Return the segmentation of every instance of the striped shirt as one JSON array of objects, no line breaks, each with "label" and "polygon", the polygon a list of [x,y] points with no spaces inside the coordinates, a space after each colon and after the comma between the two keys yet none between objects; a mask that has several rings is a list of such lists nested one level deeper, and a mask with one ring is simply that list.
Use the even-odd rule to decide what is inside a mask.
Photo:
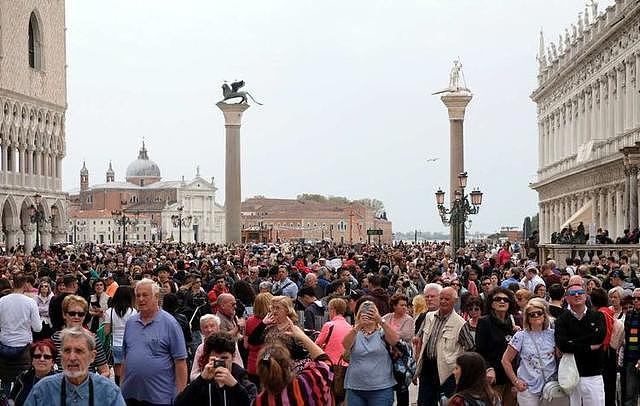
[{"label": "striped shirt", "polygon": [[[107,359],[106,354],[101,342],[95,335],[96,334],[90,333],[93,335],[95,342],[96,357],[89,367],[89,372],[98,372],[97,369],[99,367],[107,364]],[[61,361],[62,347],[61,336],[61,331],[58,331],[53,334],[51,338],[55,345],[57,351],[56,362],[57,369],[60,373],[63,369]]]},{"label": "striped shirt", "polygon": [[334,406],[335,403],[331,388],[331,381],[333,378],[328,366],[324,361],[328,359],[327,355],[323,354],[315,360],[310,361],[306,364],[301,373],[296,376],[280,393],[276,394],[268,393],[265,389],[256,397],[255,406]]}]

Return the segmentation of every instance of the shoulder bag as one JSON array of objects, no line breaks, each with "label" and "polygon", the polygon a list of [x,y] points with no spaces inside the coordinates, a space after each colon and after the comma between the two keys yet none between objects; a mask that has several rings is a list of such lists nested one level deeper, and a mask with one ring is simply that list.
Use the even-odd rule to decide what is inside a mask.
[{"label": "shoulder bag", "polygon": [[560,385],[557,380],[549,380],[548,382],[544,372],[544,365],[539,348],[535,340],[530,335],[528,331],[526,333],[529,338],[533,343],[536,350],[537,356],[540,363],[541,371],[544,383],[541,395],[541,399],[551,402],[554,399],[568,396]]}]

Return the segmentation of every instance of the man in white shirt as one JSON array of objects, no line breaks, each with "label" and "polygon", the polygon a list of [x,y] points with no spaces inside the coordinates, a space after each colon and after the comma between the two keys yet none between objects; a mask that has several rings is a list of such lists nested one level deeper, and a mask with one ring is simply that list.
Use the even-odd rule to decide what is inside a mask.
[{"label": "man in white shirt", "polygon": [[2,385],[2,389],[8,396],[11,384],[19,374],[30,367],[30,362],[28,349],[29,345],[33,340],[32,331],[39,332],[42,328],[42,323],[36,303],[33,299],[23,293],[32,289],[31,283],[24,274],[16,274],[13,278],[13,288],[12,293],[0,298],[0,366]]}]

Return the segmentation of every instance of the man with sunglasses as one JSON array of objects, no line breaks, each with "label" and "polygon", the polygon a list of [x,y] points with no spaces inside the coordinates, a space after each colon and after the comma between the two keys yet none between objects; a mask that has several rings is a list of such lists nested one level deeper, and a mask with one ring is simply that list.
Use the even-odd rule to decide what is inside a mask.
[{"label": "man with sunglasses", "polygon": [[558,317],[555,324],[555,335],[556,343],[561,352],[574,354],[577,367],[580,378],[577,386],[570,395],[570,406],[600,406],[605,404],[605,400],[603,376],[603,368],[605,360],[605,353],[602,345],[607,332],[604,316],[599,312],[586,306],[587,297],[582,276],[571,276],[566,292],[566,298],[568,305],[568,309]]}]

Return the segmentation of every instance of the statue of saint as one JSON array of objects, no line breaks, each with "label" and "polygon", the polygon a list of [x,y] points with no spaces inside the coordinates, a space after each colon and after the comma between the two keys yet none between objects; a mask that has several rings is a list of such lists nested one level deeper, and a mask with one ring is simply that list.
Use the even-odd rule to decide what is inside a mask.
[{"label": "statue of saint", "polygon": [[449,87],[451,91],[456,91],[460,89],[459,78],[460,80],[460,73],[462,66],[462,65],[458,60],[454,60],[452,70],[451,68]]}]

